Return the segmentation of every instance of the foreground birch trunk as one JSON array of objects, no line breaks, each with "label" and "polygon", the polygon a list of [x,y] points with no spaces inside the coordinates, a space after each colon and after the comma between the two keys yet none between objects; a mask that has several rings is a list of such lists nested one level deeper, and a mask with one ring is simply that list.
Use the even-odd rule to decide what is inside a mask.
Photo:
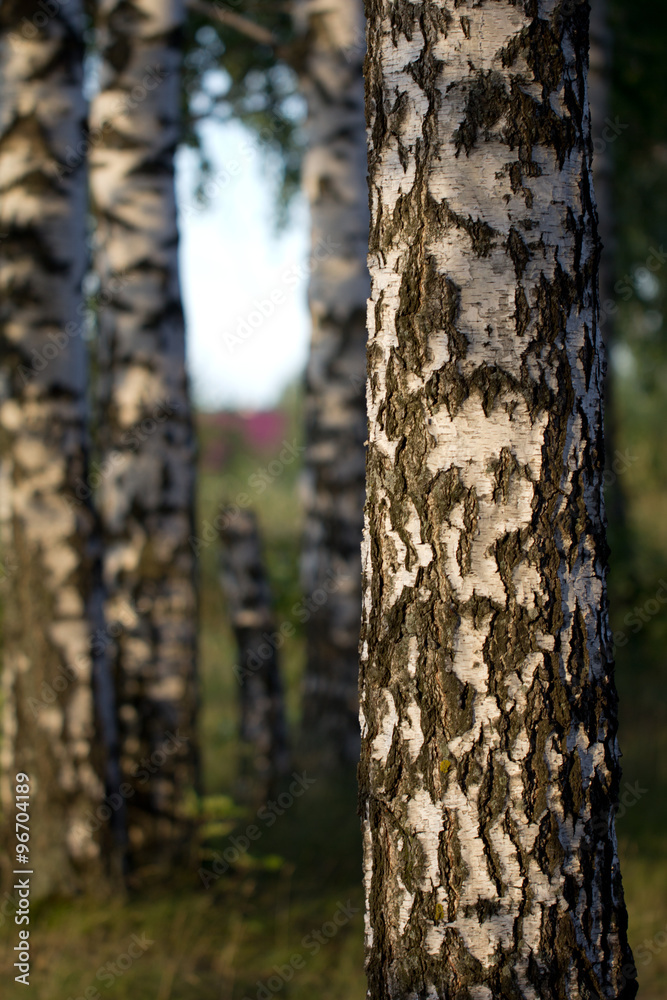
[{"label": "foreground birch trunk", "polygon": [[307,151],[304,164],[304,188],[311,216],[312,271],[309,292],[312,338],[306,388],[306,421],[305,534],[303,556],[304,584],[307,596],[317,608],[309,622],[303,708],[304,733],[308,746],[316,745],[326,758],[357,763],[359,752],[358,696],[358,642],[361,607],[361,571],[359,551],[363,522],[366,419],[364,389],[366,373],[366,303],[369,292],[367,265],[368,217],[365,123],[362,66],[365,50],[362,0],[339,0],[324,4],[317,0],[297,0],[294,6],[296,24],[305,41],[307,55],[301,70],[302,89],[308,104]]},{"label": "foreground birch trunk", "polygon": [[[95,524],[89,505],[76,501],[76,491],[87,475],[88,455],[84,313],[81,286],[85,265],[85,173],[83,157],[70,154],[82,140],[85,112],[82,90],[83,32],[81,4],[75,0],[47,15],[35,3],[5,5],[0,14],[0,86],[2,93],[0,128],[0,443],[2,455],[3,632],[1,802],[9,849],[4,868],[31,870],[31,898],[101,889],[110,847],[110,831],[117,828],[122,810],[114,810],[111,823],[98,821],[98,810],[105,808],[105,783],[114,792],[118,783],[113,757],[114,719],[110,680],[101,634],[101,597],[96,569]],[[26,774],[19,791],[29,795],[29,864],[22,866],[15,850],[17,840],[15,795],[16,773]]]},{"label": "foreground birch trunk", "polygon": [[99,92],[91,104],[91,192],[96,225],[94,265],[100,281],[99,348],[99,436],[101,448],[98,494],[105,543],[104,576],[109,595],[107,619],[122,624],[117,643],[117,675],[123,778],[134,787],[128,805],[130,847],[136,864],[162,855],[166,861],[188,850],[189,824],[182,812],[188,791],[196,781],[195,719],[197,699],[195,664],[197,612],[194,557],[188,538],[193,534],[194,440],[185,369],[184,326],[179,286],[173,158],[179,135],[180,32],[184,14],[179,0],[98,3],[96,29],[101,59]]},{"label": "foreground birch trunk", "polygon": [[615,688],[607,611],[605,522],[602,496],[601,347],[596,286],[597,237],[590,178],[590,130],[586,77],[588,34],[587,7],[575,3],[460,0],[456,3],[369,1],[367,95],[371,202],[368,493],[363,561],[361,809],[364,823],[369,997],[486,1000],[615,1000],[636,995],[614,828],[619,776]]}]

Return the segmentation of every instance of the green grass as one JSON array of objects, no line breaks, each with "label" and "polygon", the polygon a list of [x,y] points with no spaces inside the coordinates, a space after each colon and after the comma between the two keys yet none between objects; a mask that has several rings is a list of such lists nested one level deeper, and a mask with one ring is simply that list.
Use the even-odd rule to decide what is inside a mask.
[{"label": "green grass", "polygon": [[[365,995],[360,833],[356,809],[356,779],[353,773],[332,780],[320,778],[271,825],[257,818],[257,807],[234,802],[239,749],[236,735],[238,687],[233,671],[235,648],[218,579],[218,541],[201,548],[201,618],[200,649],[202,680],[200,729],[207,823],[202,831],[201,866],[206,867],[253,823],[262,834],[229,870],[205,887],[196,869],[180,872],[167,882],[149,884],[121,899],[83,899],[33,908],[31,924],[32,969],[29,995],[37,1000],[65,1000],[83,997],[138,1000],[255,1000],[261,984],[276,976],[274,966],[286,968],[295,955],[299,968],[270,995],[292,1000],[361,1000]],[[291,620],[297,629],[282,649],[289,719],[293,733],[298,728],[299,686],[304,657],[304,634],[291,609],[301,597],[298,584],[299,510],[297,495],[299,462],[288,463],[267,490],[251,493],[265,542],[265,555],[275,594],[276,621]],[[200,423],[200,464],[198,534],[216,517],[223,502],[233,502],[240,492],[249,492],[248,479],[276,458],[275,449],[251,450],[232,440],[223,473],[206,457],[214,451],[217,429],[204,419]],[[3,983],[12,981],[13,946],[18,932],[9,916],[1,934],[0,971]],[[340,903],[349,906],[357,912],[321,947],[310,935],[332,920]],[[104,966],[127,954],[134,934],[154,942],[118,977]],[[297,413],[294,400],[285,436],[291,441],[296,437]],[[294,769],[303,773],[304,765],[295,758]]]},{"label": "green grass", "polygon": [[[303,963],[282,986],[274,995],[295,1000],[322,997],[331,1000],[362,1000],[364,993],[360,865],[353,775],[333,786],[316,783],[270,828],[258,821],[262,836],[231,870],[204,887],[195,872],[182,873],[170,884],[144,888],[139,896],[102,902],[92,898],[40,908],[31,927],[33,958],[30,995],[45,1000],[96,996],[148,1000],[255,1000],[260,984],[276,976],[274,966],[287,968],[293,955],[300,956]],[[343,923],[339,902],[348,910],[349,920],[314,953],[317,943],[311,936],[336,915]],[[126,965],[133,934],[153,943],[123,972],[115,963]],[[5,982],[11,975],[11,960],[3,949],[0,971]],[[219,852],[229,846],[231,834],[208,845]],[[236,827],[239,836],[256,817],[251,812]]]},{"label": "green grass", "polygon": [[[31,926],[32,970],[30,996],[38,1000],[112,1000],[268,1000],[268,996],[297,1000],[364,1000],[366,986],[363,968],[361,854],[354,773],[335,780],[321,777],[270,826],[257,815],[257,807],[238,801],[236,778],[240,750],[236,736],[238,687],[233,674],[235,648],[218,579],[218,543],[201,548],[201,630],[202,706],[200,724],[205,792],[200,866],[207,870],[253,824],[261,833],[233,865],[205,888],[195,868],[113,899],[83,899],[34,908]],[[618,820],[620,854],[630,921],[629,932],[639,971],[639,1000],[663,1000],[667,995],[667,947],[659,943],[667,937],[667,690],[665,613],[655,616],[617,652],[624,782],[645,790]],[[297,462],[287,465],[267,490],[252,495],[264,536],[266,559],[275,594],[277,624],[289,619],[297,629],[282,649],[292,733],[298,729],[299,685],[304,663],[304,634],[292,608],[300,598],[298,583],[299,515]],[[198,525],[213,521],[221,505],[247,490],[250,477],[274,459],[273,453],[231,443],[223,472],[209,460],[218,432],[210,421],[201,421],[201,466]],[[627,553],[611,568],[613,630],[624,629],[624,615],[652,596],[667,546],[641,544],[641,532],[628,564]],[[660,499],[654,492],[652,508],[639,478],[626,483],[631,523],[661,519]],[[11,984],[16,930],[10,917],[1,929],[0,975]],[[126,954],[134,934],[154,942],[118,977],[104,967]],[[314,931],[330,930],[340,902],[358,911],[315,953]],[[287,438],[294,438],[298,408],[292,403]],[[299,968],[290,975],[288,966],[294,957]],[[289,980],[277,977],[276,968],[285,970]]]}]

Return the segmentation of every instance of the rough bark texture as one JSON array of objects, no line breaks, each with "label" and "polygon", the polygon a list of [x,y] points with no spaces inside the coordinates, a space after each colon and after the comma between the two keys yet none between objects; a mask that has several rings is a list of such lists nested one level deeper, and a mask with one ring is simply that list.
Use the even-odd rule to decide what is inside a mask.
[{"label": "rough bark texture", "polygon": [[365,844],[368,996],[373,1000],[431,998],[446,1000],[616,1000],[636,995],[613,821],[620,774],[615,691],[605,583],[607,553],[602,488],[601,347],[596,282],[598,247],[590,173],[591,150],[587,87],[588,8],[555,0],[423,2],[368,0],[367,96],[371,205],[368,404],[369,420],[362,641],[362,755],[359,785]]},{"label": "rough bark texture", "polygon": [[[116,669],[123,777],[135,790],[128,803],[130,849],[136,864],[162,856],[167,860],[188,850],[189,824],[183,815],[183,805],[198,776],[194,727],[197,707],[196,662],[197,609],[194,554],[187,538],[193,534],[194,439],[185,368],[184,326],[179,284],[173,159],[178,137],[180,42],[183,8],[179,0],[102,0],[97,6],[96,35],[101,58],[99,94],[92,100],[90,148],[92,205],[96,221],[94,264],[99,280],[99,423],[100,467],[97,485],[105,545],[104,576],[108,592],[107,621],[124,620],[117,644]],[[147,782],[142,762],[154,755],[158,762]],[[178,743],[165,756],[164,745],[174,736]]]},{"label": "rough bark texture", "polygon": [[359,761],[358,688],[358,641],[361,610],[361,569],[359,552],[363,523],[364,482],[366,302],[370,290],[366,261],[368,241],[368,199],[366,183],[366,149],[362,66],[365,50],[362,0],[297,0],[294,6],[296,24],[304,38],[306,57],[301,69],[302,87],[308,106],[307,133],[308,150],[304,164],[304,188],[311,212],[312,271],[309,292],[312,325],[312,341],[306,381],[306,425],[305,524],[303,575],[305,593],[317,609],[309,621],[302,721],[307,745],[330,761]]},{"label": "rough bark texture", "polygon": [[99,824],[93,814],[119,782],[114,760],[114,717],[109,670],[103,647],[93,641],[102,622],[98,551],[95,541],[95,522],[89,505],[73,502],[77,482],[87,475],[88,451],[84,326],[81,284],[86,263],[84,161],[70,169],[66,152],[81,140],[86,115],[82,91],[83,31],[81,4],[75,0],[46,15],[36,2],[5,2],[0,13],[0,234],[0,448],[2,452],[3,633],[1,796],[4,823],[5,869],[15,869],[15,775],[21,771],[30,777],[29,839],[32,898],[103,887],[113,829],[123,813],[116,809],[111,823]]},{"label": "rough bark texture", "polygon": [[279,650],[285,636],[276,632],[271,603],[271,593],[262,555],[260,539],[256,517],[249,510],[227,511],[226,525],[221,531],[223,546],[221,576],[239,652],[235,674],[240,686],[240,701],[241,711],[240,736],[249,751],[242,770],[242,780],[268,788],[276,777],[286,773],[289,763],[283,691],[279,670]]}]

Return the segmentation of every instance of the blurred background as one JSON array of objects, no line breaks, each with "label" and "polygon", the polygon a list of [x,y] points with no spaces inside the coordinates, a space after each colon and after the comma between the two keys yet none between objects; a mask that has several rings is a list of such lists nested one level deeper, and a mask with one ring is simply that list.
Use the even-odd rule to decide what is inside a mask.
[{"label": "blurred background", "polygon": [[[307,104],[301,90],[298,33],[282,5],[249,2],[234,9],[275,35],[276,45],[265,45],[226,24],[209,21],[192,6],[187,27],[183,104],[186,128],[176,161],[182,290],[188,335],[188,366],[196,412],[198,455],[197,525],[200,533],[202,826],[199,845],[210,879],[178,871],[167,885],[146,873],[137,892],[99,904],[94,898],[35,907],[32,995],[47,1000],[82,997],[91,985],[104,996],[182,1000],[236,1000],[277,995],[297,1000],[360,1000],[364,995],[361,864],[354,767],[311,773],[316,782],[272,823],[240,781],[245,751],[239,740],[239,655],[228,598],[220,577],[220,541],[204,528],[243,493],[252,493],[275,623],[290,623],[279,651],[289,732],[298,733],[307,636],[300,568],[303,522],[304,375],[310,341],[309,278],[313,267],[308,196],[300,186]],[[638,969],[640,1000],[662,1000],[667,994],[667,370],[667,7],[658,0],[611,0],[597,9],[596,67],[607,110],[593,125],[596,165],[606,188],[599,199],[606,250],[602,313],[608,342],[607,497],[611,554],[609,586],[620,704],[620,736],[624,770],[618,828],[630,937]],[[143,957],[101,979],[95,973],[127,950],[132,933],[151,939]],[[213,863],[255,823],[262,833],[217,874]],[[351,917],[318,947],[316,935],[343,903]],[[1,973],[11,975],[13,934],[2,933]],[[295,951],[306,956],[303,970],[280,977]],[[275,465],[286,442],[293,444],[294,461]],[[13,911],[0,908],[7,931]],[[304,773],[303,758],[292,769]]]}]

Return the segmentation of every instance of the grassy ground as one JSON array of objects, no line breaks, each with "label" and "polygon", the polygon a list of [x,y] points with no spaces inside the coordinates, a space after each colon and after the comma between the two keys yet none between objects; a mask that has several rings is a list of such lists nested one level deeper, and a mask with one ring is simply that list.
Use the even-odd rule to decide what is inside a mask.
[{"label": "grassy ground", "polygon": [[[257,814],[257,806],[239,804],[235,780],[239,756],[235,732],[238,688],[232,671],[235,650],[217,577],[218,546],[207,529],[224,505],[247,491],[257,509],[265,539],[267,561],[275,590],[277,622],[292,621],[297,631],[282,648],[291,726],[298,724],[298,691],[304,656],[304,637],[293,609],[298,600],[298,461],[280,463],[285,441],[298,453],[296,400],[292,400],[285,425],[260,443],[213,416],[200,419],[201,469],[198,527],[202,573],[202,748],[208,821],[201,842],[202,865],[208,869],[228,851],[241,849],[236,861],[218,877],[201,877],[194,868],[163,884],[150,884],[121,900],[90,899],[36,909],[30,933],[34,948],[30,996],[38,1000],[130,998],[142,1000],[362,1000],[366,993],[363,970],[361,862],[354,773],[333,781],[307,772],[316,781],[291,802],[273,822],[274,812]],[[618,821],[622,868],[630,917],[630,934],[639,970],[639,1000],[663,1000],[667,995],[667,681],[664,665],[665,616],[663,607],[635,633],[623,620],[638,602],[641,608],[652,595],[651,579],[658,579],[660,562],[654,550],[639,559],[644,571],[633,581],[620,560],[612,577],[614,631],[628,633],[628,643],[617,648],[625,788],[633,789]],[[10,917],[1,929],[0,976],[11,984],[15,928]],[[642,494],[630,511],[631,518],[660,517],[660,499]],[[260,835],[243,850],[247,826],[256,826]],[[295,761],[295,770],[302,774],[304,762]],[[22,995],[16,986],[5,995]]]},{"label": "grassy ground", "polygon": [[[260,520],[275,597],[277,624],[289,619],[297,630],[282,649],[291,727],[297,728],[299,683],[304,657],[304,635],[294,608],[301,598],[298,586],[298,442],[296,400],[291,400],[284,426],[276,426],[263,443],[226,421],[204,416],[200,422],[200,480],[198,530],[202,576],[201,599],[202,620],[201,641],[202,690],[201,737],[207,823],[202,832],[202,867],[242,844],[247,826],[255,826],[261,834],[221,876],[202,879],[195,867],[164,884],[148,884],[121,900],[90,899],[33,909],[31,936],[34,946],[29,996],[37,1000],[113,1000],[264,1000],[274,996],[297,1000],[360,1000],[364,997],[361,860],[355,774],[342,775],[334,782],[306,769],[306,781],[315,778],[299,798],[283,791],[293,804],[257,816],[257,805],[239,803],[235,781],[240,754],[236,736],[238,686],[233,671],[235,649],[218,580],[219,547],[208,529],[225,503],[233,503],[240,493],[249,493]],[[23,995],[12,981],[16,929],[11,913],[0,928],[0,977],[14,995]],[[296,757],[293,771],[304,775],[304,763]]]}]

